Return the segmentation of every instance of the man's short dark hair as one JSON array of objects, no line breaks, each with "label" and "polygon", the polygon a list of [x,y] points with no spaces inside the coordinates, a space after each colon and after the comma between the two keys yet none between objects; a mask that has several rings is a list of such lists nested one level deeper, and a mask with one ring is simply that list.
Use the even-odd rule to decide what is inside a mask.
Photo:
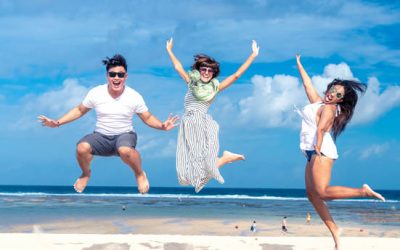
[{"label": "man's short dark hair", "polygon": [[118,54],[116,54],[111,58],[107,57],[102,61],[105,66],[106,64],[106,69],[107,71],[111,68],[119,66],[125,67],[124,68],[127,72],[127,64],[125,59],[122,55]]}]

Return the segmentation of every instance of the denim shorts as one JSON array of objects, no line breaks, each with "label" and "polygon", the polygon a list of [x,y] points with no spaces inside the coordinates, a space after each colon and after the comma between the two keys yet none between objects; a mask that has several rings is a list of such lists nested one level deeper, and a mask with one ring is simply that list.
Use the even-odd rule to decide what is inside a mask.
[{"label": "denim shorts", "polygon": [[[313,155],[318,153],[314,150],[304,150],[303,152],[305,156],[306,157],[308,162],[310,162],[312,158]],[[322,153],[321,154],[322,156],[326,156]]]},{"label": "denim shorts", "polygon": [[114,135],[110,136],[102,134],[98,132],[94,132],[83,137],[78,143],[78,144],[82,142],[87,142],[91,147],[93,155],[105,156],[109,156],[118,155],[118,148],[122,146],[129,147],[135,149],[137,142],[137,134],[133,131],[125,133],[118,135]]}]

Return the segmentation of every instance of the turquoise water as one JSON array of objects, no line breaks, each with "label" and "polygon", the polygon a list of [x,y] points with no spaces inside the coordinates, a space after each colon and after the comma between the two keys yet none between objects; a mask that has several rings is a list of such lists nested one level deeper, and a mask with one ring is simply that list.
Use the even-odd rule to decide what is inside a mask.
[{"label": "turquoise water", "polygon": [[[5,229],[10,226],[18,224],[33,224],[46,221],[87,218],[110,219],[125,217],[127,218],[162,217],[228,219],[264,220],[279,220],[285,215],[292,221],[304,221],[307,212],[311,212],[314,219],[316,215],[307,199],[304,189],[249,189],[207,188],[197,194],[190,188],[162,188],[152,187],[149,194],[143,195],[137,194],[136,187],[88,187],[83,194],[76,194],[70,186],[0,186],[0,212],[1,218],[0,229]],[[337,222],[394,227],[400,227],[400,190],[376,190],[383,194],[387,200],[385,203],[370,199],[350,199],[334,201],[328,203],[332,214]]]}]

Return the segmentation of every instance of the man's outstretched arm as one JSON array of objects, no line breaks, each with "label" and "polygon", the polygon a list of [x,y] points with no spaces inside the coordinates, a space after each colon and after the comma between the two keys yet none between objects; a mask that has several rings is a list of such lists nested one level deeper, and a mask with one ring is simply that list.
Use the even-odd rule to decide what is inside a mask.
[{"label": "man's outstretched arm", "polygon": [[47,117],[41,114],[38,118],[41,122],[43,126],[45,126],[53,128],[58,127],[62,125],[73,121],[80,118],[81,117],[91,110],[82,104],[81,104],[76,107],[72,109],[59,119],[58,120],[54,120]]},{"label": "man's outstretched arm", "polygon": [[180,118],[177,116],[172,116],[171,114],[169,115],[167,120],[163,122],[162,122],[150,112],[148,111],[142,113],[138,113],[138,115],[145,124],[153,128],[161,130],[170,130],[176,126],[175,122]]}]

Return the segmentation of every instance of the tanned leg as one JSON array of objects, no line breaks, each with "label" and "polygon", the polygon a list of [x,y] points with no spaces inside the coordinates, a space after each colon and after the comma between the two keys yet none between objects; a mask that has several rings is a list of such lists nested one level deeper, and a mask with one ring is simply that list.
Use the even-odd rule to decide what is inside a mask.
[{"label": "tanned leg", "polygon": [[123,162],[130,166],[130,167],[134,172],[136,179],[138,187],[138,191],[143,194],[147,193],[149,190],[149,183],[146,175],[144,171],[142,170],[141,159],[139,152],[132,148],[124,146],[122,146],[118,148],[118,152]]},{"label": "tanned leg", "polygon": [[91,174],[90,165],[93,158],[91,146],[86,142],[82,142],[77,145],[76,155],[77,159],[77,160],[82,171],[82,175],[78,178],[74,184],[74,188],[76,192],[81,193],[86,187],[90,178]]}]

